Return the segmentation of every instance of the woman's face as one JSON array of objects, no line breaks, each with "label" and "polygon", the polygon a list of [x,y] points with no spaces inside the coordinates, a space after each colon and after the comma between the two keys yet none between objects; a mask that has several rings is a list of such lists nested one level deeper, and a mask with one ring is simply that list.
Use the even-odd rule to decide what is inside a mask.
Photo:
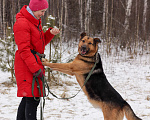
[{"label": "woman's face", "polygon": [[44,16],[45,13],[47,9],[42,9],[44,10],[34,11],[33,12],[34,16],[38,19],[39,19],[43,16]]}]

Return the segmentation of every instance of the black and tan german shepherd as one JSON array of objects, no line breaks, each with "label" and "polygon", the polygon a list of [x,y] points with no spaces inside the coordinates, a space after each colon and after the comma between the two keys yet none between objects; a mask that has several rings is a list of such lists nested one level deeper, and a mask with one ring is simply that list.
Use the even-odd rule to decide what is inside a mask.
[{"label": "black and tan german shepherd", "polygon": [[121,96],[111,85],[108,81],[104,73],[104,72],[101,59],[99,54],[96,56],[98,49],[98,43],[101,43],[100,39],[96,38],[92,38],[86,35],[86,33],[82,33],[80,37],[80,39],[78,47],[78,51],[79,53],[73,61],[69,63],[49,63],[47,59],[42,59],[43,63],[43,65],[47,66],[54,70],[58,71],[71,75],[75,75],[78,82],[81,87],[82,87],[87,76],[96,61],[97,57],[98,61],[94,70],[88,81],[83,88],[82,88],[89,101],[93,104],[93,106],[101,108],[104,116],[104,120],[123,120],[124,114],[128,120],[141,120],[141,119],[137,117],[130,106]]}]

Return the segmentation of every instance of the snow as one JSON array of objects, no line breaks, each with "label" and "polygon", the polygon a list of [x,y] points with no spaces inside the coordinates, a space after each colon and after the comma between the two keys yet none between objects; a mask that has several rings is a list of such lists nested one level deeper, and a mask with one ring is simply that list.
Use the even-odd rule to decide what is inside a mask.
[{"label": "snow", "polygon": [[[150,120],[150,54],[138,55],[136,57],[136,59],[131,59],[126,55],[121,56],[121,55],[115,57],[111,56],[106,56],[102,49],[100,51],[104,69],[107,78],[112,85],[122,96],[125,100],[129,103],[136,114],[138,116],[144,120]],[[103,120],[103,115],[100,109],[94,108],[88,101],[86,97],[82,91],[75,97],[69,100],[62,100],[54,98],[51,94],[46,100],[46,103],[44,111],[44,116],[45,120],[99,120]],[[14,84],[9,86],[4,84],[9,84],[10,78],[10,73],[0,71],[0,120],[12,120],[16,119],[17,109],[21,99],[17,97],[17,86]],[[66,90],[65,94],[67,97],[76,94],[80,88],[74,76],[68,76],[70,75],[64,76],[63,74],[59,74],[62,81],[59,81],[63,83],[69,81],[73,83],[70,85],[65,84],[62,86],[50,86],[51,91],[60,96]],[[62,55],[64,60],[67,61],[66,58],[69,58],[74,51],[77,55],[77,49],[70,49],[70,55],[66,49],[66,54]],[[38,120],[39,120],[40,116],[40,104],[38,110]],[[63,46],[63,50],[69,46]],[[126,120],[126,118],[123,119]]]},{"label": "snow", "polygon": [[55,20],[55,19],[56,18],[51,15],[49,15],[48,19]]}]

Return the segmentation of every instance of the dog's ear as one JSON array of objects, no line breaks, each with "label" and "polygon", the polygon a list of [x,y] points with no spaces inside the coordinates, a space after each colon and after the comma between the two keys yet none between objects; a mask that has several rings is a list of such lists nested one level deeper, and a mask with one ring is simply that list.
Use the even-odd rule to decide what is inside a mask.
[{"label": "dog's ear", "polygon": [[86,33],[84,31],[82,34],[81,32],[80,39],[82,39],[85,35],[86,37]]},{"label": "dog's ear", "polygon": [[94,38],[94,42],[97,43],[101,43],[101,40],[98,38]]}]

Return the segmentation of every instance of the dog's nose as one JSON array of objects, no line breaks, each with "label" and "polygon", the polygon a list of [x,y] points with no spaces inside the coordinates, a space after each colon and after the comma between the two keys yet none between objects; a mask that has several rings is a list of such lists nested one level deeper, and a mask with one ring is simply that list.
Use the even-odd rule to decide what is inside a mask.
[{"label": "dog's nose", "polygon": [[85,50],[86,49],[86,45],[82,45],[82,49]]}]

